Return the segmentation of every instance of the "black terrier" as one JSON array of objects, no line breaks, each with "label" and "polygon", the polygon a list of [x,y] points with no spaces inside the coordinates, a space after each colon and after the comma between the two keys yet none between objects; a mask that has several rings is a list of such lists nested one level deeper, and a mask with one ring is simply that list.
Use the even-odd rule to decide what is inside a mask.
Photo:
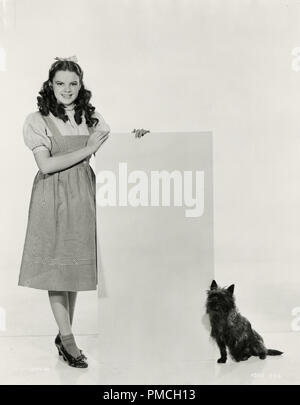
[{"label": "black terrier", "polygon": [[208,313],[211,325],[211,337],[215,339],[219,348],[221,356],[217,362],[220,363],[225,363],[227,359],[226,345],[228,347],[231,357],[237,362],[245,360],[252,356],[257,356],[261,359],[265,359],[267,355],[282,355],[281,351],[266,348],[264,344],[263,339],[251,326],[250,322],[237,311],[233,294],[234,288],[234,284],[227,288],[220,288],[214,279],[208,291],[207,290],[206,312]]}]

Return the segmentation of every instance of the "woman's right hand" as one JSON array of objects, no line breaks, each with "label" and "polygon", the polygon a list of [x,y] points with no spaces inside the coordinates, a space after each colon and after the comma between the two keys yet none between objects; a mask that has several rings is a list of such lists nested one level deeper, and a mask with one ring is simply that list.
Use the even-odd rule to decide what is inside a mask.
[{"label": "woman's right hand", "polygon": [[86,147],[87,146],[90,149],[91,153],[95,153],[106,140],[108,139],[110,131],[104,131],[96,130],[89,136]]}]

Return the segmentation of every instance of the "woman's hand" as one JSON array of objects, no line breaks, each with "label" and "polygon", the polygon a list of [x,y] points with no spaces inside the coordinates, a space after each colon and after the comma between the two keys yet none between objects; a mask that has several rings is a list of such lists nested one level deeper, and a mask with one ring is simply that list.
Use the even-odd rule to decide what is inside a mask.
[{"label": "woman's hand", "polygon": [[150,132],[149,130],[141,129],[135,129],[131,132],[134,133],[135,133],[135,137],[138,138],[140,138],[145,135],[145,134]]},{"label": "woman's hand", "polygon": [[95,153],[106,140],[108,139],[110,131],[104,131],[96,130],[89,136],[86,147],[87,146],[90,149],[91,153]]}]

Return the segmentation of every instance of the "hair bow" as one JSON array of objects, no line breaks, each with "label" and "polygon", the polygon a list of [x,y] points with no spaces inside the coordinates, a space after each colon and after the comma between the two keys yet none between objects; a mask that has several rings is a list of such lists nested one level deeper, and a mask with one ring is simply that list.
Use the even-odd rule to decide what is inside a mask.
[{"label": "hair bow", "polygon": [[61,61],[71,61],[77,63],[78,63],[77,57],[74,54],[73,56],[65,58],[57,57],[53,58],[56,60]]}]

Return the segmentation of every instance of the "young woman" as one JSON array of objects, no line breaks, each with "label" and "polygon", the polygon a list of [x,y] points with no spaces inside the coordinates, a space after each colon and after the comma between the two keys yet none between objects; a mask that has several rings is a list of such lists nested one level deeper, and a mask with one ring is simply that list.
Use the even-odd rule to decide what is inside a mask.
[{"label": "young woman", "polygon": [[[96,224],[96,185],[94,172],[89,164],[91,155],[96,153],[109,137],[110,129],[100,114],[90,103],[91,92],[85,88],[83,81],[83,72],[77,62],[76,57],[62,59],[58,57],[50,68],[48,78],[44,83],[38,97],[38,111],[29,114],[24,122],[23,133],[25,143],[32,151],[39,169],[34,179],[30,202],[27,228],[21,265],[18,285],[44,290],[48,290],[51,308],[59,330],[54,342],[59,353],[70,366],[84,368],[88,367],[87,358],[77,346],[72,331],[72,324],[76,299],[78,291],[96,290],[97,286],[97,247]],[[133,131],[137,137],[142,137],[147,131],[142,129]]]}]

